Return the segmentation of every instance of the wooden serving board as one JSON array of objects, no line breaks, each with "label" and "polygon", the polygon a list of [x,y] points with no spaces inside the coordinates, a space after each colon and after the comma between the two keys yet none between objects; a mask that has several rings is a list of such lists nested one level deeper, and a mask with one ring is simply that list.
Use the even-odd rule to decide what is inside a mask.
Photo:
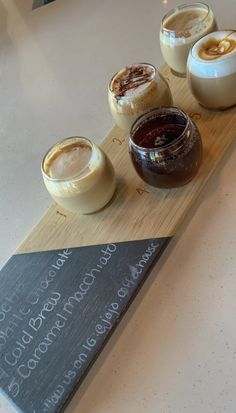
[{"label": "wooden serving board", "polygon": [[127,136],[117,127],[113,128],[101,145],[112,161],[117,175],[117,191],[110,204],[96,214],[80,216],[67,212],[57,205],[52,206],[0,272],[0,412],[13,413],[56,413],[61,411],[88,371],[145,279],[185,216],[236,135],[236,108],[221,112],[205,111],[191,96],[186,79],[175,78],[165,65],[161,71],[170,84],[175,104],[186,111],[196,123],[202,136],[204,151],[203,163],[196,178],[184,187],[170,190],[150,189],[136,174],[129,158]]},{"label": "wooden serving board", "polygon": [[165,65],[161,71],[169,83],[173,95],[174,105],[179,107],[186,111],[196,123],[201,133],[204,149],[204,156],[203,163],[197,177],[184,187],[170,190],[162,189],[150,189],[136,174],[129,159],[127,137],[118,127],[114,127],[104,140],[101,145],[112,161],[116,171],[118,184],[116,195],[111,204],[103,210],[93,215],[77,216],[63,211],[58,205],[53,205],[19,248],[18,252],[24,252],[90,245],[97,243],[125,241],[159,237],[174,236],[179,225],[211,175],[224,153],[236,136],[236,107],[220,112],[207,111],[198,104],[190,93],[186,79],[175,77]]}]

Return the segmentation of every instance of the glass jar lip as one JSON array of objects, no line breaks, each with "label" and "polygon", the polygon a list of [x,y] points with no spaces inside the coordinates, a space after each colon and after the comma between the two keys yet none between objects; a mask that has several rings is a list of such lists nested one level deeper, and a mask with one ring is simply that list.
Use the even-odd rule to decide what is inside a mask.
[{"label": "glass jar lip", "polygon": [[175,33],[180,31],[182,30],[177,30],[177,31],[172,29],[168,29],[164,27],[164,23],[168,17],[169,18],[172,15],[177,11],[179,10],[191,8],[195,6],[199,6],[208,10],[206,15],[201,21],[194,24],[189,28],[190,30],[202,23],[207,19],[211,10],[207,3],[200,2],[196,2],[194,3],[186,3],[178,6],[172,9],[167,13],[164,16],[161,21],[161,28],[164,32],[171,33]]},{"label": "glass jar lip", "polygon": [[[112,83],[114,79],[122,70],[133,67],[134,66],[142,65],[145,66],[149,66],[153,68],[154,69],[154,73],[152,81],[153,81],[156,75],[159,74],[158,68],[156,68],[153,64],[145,62],[138,62],[140,63],[135,63],[126,66],[117,71],[112,77],[108,85],[108,92],[115,98],[119,100],[121,99],[125,99],[129,100],[133,98],[133,96],[124,96],[118,97],[114,91],[111,88]],[[138,95],[144,92],[145,88],[144,90],[137,92],[137,96]]]},{"label": "glass jar lip", "polygon": [[189,54],[197,63],[203,65],[207,64],[208,65],[213,64],[218,66],[225,63],[225,60],[233,56],[231,55],[224,55],[221,60],[217,61],[218,60],[199,60],[195,57],[193,53],[193,49],[196,47],[197,43],[201,41],[206,37],[211,36],[209,35],[214,35],[214,33],[223,32],[230,32],[229,35],[236,33],[236,29],[221,29],[214,32],[208,34],[202,38],[200,39],[191,46]]},{"label": "glass jar lip", "polygon": [[[183,136],[185,135],[188,128],[189,127],[190,119],[189,115],[183,110],[175,106],[162,106],[153,109],[138,117],[134,123],[133,124],[130,131],[129,139],[132,145],[132,146],[141,151],[144,151],[148,153],[155,151],[159,154],[161,154],[165,151],[171,148],[182,140]],[[156,113],[155,112],[160,115],[167,115],[172,113],[179,114],[185,119],[186,123],[184,129],[179,136],[178,136],[170,143],[169,144],[158,147],[148,148],[141,146],[138,145],[133,141],[132,136],[134,133],[134,129],[136,128],[135,133],[137,129],[138,131],[138,125],[142,119],[144,120],[146,116],[148,121],[151,116]]]},{"label": "glass jar lip", "polygon": [[[51,182],[61,182],[72,181],[79,178],[83,173],[88,166],[91,160],[93,151],[95,147],[94,143],[89,139],[81,136],[72,136],[60,140],[50,147],[44,156],[41,163],[41,171],[44,178]],[[54,178],[50,176],[45,172],[44,168],[44,164],[49,154],[52,153],[55,148],[65,143],[65,147],[69,141],[73,141],[75,140],[81,140],[85,142],[90,145],[92,151],[89,160],[86,164],[81,170],[80,172],[68,178]]]}]

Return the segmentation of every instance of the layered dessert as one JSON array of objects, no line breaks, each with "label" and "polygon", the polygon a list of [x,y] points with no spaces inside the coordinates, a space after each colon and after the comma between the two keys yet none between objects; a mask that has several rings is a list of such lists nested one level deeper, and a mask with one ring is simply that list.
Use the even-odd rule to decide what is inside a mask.
[{"label": "layered dessert", "polygon": [[110,80],[108,96],[110,109],[116,124],[128,133],[129,133],[131,126],[138,117],[150,109],[164,105],[172,105],[172,96],[167,82],[156,69],[153,65],[142,63],[123,68]]}]

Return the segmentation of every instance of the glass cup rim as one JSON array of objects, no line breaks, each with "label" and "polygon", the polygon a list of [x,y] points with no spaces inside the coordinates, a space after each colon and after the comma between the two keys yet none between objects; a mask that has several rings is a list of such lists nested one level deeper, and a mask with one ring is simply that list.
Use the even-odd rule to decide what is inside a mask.
[{"label": "glass cup rim", "polygon": [[[175,106],[162,106],[153,109],[143,114],[137,118],[131,127],[129,138],[129,141],[132,146],[133,147],[140,151],[150,153],[154,151],[159,154],[163,154],[164,151],[169,149],[173,146],[179,143],[182,139],[184,135],[185,135],[191,121],[189,115],[183,110]],[[169,114],[173,111],[178,114],[182,115],[186,122],[184,129],[179,136],[178,136],[170,143],[169,144],[158,147],[148,148],[141,146],[138,145],[133,141],[132,136],[134,133],[135,126],[137,128],[138,125],[140,121],[146,117],[147,117],[148,120],[150,116],[156,112],[156,113],[160,112],[159,114],[161,115],[161,111],[165,111],[166,109],[167,113],[169,110]]]},{"label": "glass cup rim", "polygon": [[79,173],[75,175],[68,178],[55,178],[51,177],[45,172],[44,168],[44,164],[47,157],[53,150],[57,146],[61,145],[70,141],[71,140],[82,140],[89,144],[91,146],[91,150],[93,151],[95,146],[93,142],[89,139],[81,136],[72,136],[65,138],[64,138],[57,142],[49,148],[43,157],[41,164],[41,170],[43,177],[47,180],[51,182],[61,182],[72,181],[78,178],[82,175],[84,170],[86,169],[90,162],[91,161],[92,153],[87,163],[86,164]]},{"label": "glass cup rim", "polygon": [[190,49],[190,53],[189,53],[194,60],[200,64],[204,64],[202,65],[209,64],[217,64],[217,66],[226,62],[224,61],[231,57],[233,58],[234,55],[229,56],[227,54],[223,56],[222,60],[218,61],[217,60],[213,60],[205,61],[196,59],[196,58],[193,54],[193,49],[197,44],[197,43],[201,41],[206,37],[211,36],[209,35],[214,35],[214,33],[223,32],[230,32],[230,34],[236,33],[236,29],[222,29],[218,30],[214,31],[216,32],[212,32],[204,36],[192,45]]},{"label": "glass cup rim", "polygon": [[[114,74],[109,82],[108,87],[108,91],[113,97],[118,99],[119,100],[124,98],[128,100],[133,98],[133,96],[125,96],[117,97],[117,95],[112,91],[111,86],[112,83],[115,77],[123,70],[127,68],[131,68],[133,66],[143,65],[152,67],[154,70],[155,75],[154,76],[152,80],[152,82],[157,74],[161,75],[160,74],[158,68],[156,68],[153,64],[145,62],[138,62],[140,63],[135,63],[128,65],[124,67],[119,70]],[[143,93],[144,90],[137,92],[137,95],[141,93]]]},{"label": "glass cup rim", "polygon": [[192,3],[185,3],[174,8],[165,14],[161,21],[161,30],[168,33],[176,33],[184,30],[176,30],[164,28],[164,24],[165,20],[173,14],[178,10],[180,10],[194,7],[195,6],[199,6],[207,9],[207,13],[206,15],[201,21],[194,24],[190,27],[190,30],[194,29],[193,28],[198,26],[198,25],[203,23],[208,17],[211,10],[210,6],[208,4],[201,2],[196,2]]}]

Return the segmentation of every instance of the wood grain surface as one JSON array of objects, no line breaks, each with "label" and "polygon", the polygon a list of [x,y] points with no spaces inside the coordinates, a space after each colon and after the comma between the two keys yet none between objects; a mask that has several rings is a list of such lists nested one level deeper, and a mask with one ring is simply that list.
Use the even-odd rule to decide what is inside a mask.
[{"label": "wood grain surface", "polygon": [[128,148],[128,139],[118,127],[114,127],[100,145],[110,158],[115,168],[117,179],[117,189],[114,197],[107,207],[94,214],[81,216],[67,212],[54,203],[18,249],[17,253],[49,250],[123,241],[144,239],[149,238],[173,236],[184,217],[198,196],[221,159],[225,151],[234,140],[236,133],[236,107],[220,112],[206,110],[197,103],[191,94],[186,79],[175,77],[165,65],[160,70],[168,81],[173,95],[174,105],[179,107],[186,111],[196,123],[202,136],[204,151],[203,163],[196,178],[183,187],[169,190],[163,189],[153,189],[149,187],[139,178],[134,170],[129,157]]}]

